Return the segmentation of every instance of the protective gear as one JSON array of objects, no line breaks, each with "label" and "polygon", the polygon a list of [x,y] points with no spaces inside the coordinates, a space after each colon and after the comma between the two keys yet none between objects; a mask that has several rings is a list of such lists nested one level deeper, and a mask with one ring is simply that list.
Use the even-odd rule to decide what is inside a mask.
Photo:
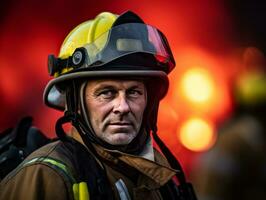
[{"label": "protective gear", "polygon": [[[104,170],[94,157],[94,155],[87,150],[84,145],[69,137],[66,141],[55,141],[37,150],[30,155],[12,172],[6,176],[0,184],[1,193],[0,194],[0,199],[58,199],[64,200],[67,199],[80,200],[87,199],[85,200],[92,199],[111,200],[113,196],[110,183],[108,181]],[[60,191],[59,193],[54,191]]]},{"label": "protective gear", "polygon": [[145,24],[137,15],[129,11],[118,17],[110,13],[102,13],[93,20],[85,22],[78,26],[68,35],[63,44],[60,51],[59,58],[50,55],[48,64],[50,74],[55,76],[55,79],[50,81],[47,86],[44,93],[44,100],[47,105],[61,110],[66,109],[64,119],[58,120],[56,127],[58,137],[64,137],[64,132],[60,125],[69,121],[75,126],[85,140],[89,140],[87,143],[93,142],[101,145],[109,149],[116,149],[117,146],[114,147],[96,137],[87,118],[87,113],[84,101],[84,78],[115,78],[140,79],[144,80],[148,93],[148,99],[154,99],[148,102],[144,116],[141,132],[130,144],[120,148],[121,151],[136,154],[140,152],[148,137],[151,130],[156,130],[156,126],[158,107],[160,99],[165,95],[168,89],[168,80],[167,75],[173,68],[175,64],[171,51],[166,39],[162,33],[155,28]]},{"label": "protective gear", "polygon": [[154,27],[146,25],[138,16],[131,12],[127,12],[119,17],[113,14],[104,12],[97,16],[94,20],[86,21],[75,28],[66,38],[61,47],[58,59],[50,54],[48,63],[50,75],[54,75],[55,79],[51,80],[46,87],[44,94],[44,100],[47,105],[64,111],[65,105],[65,94],[60,85],[64,82],[79,78],[120,77],[126,76],[158,79],[160,84],[155,85],[160,99],[166,94],[168,87],[168,80],[167,75],[174,67],[175,63],[169,46],[166,39],[162,33]]},{"label": "protective gear", "polygon": [[[179,163],[160,139],[157,134],[157,118],[159,102],[165,95],[168,89],[169,82],[167,75],[175,67],[175,62],[171,50],[165,37],[160,31],[153,27],[145,24],[142,19],[132,12],[129,11],[118,17],[110,13],[103,13],[99,15],[93,20],[85,22],[77,27],[68,35],[63,44],[58,59],[53,56],[49,56],[48,65],[50,75],[54,75],[55,79],[51,80],[45,88],[44,97],[44,101],[49,106],[61,110],[65,110],[64,116],[59,119],[56,124],[56,132],[61,140],[65,140],[66,136],[62,127],[63,124],[69,122],[76,128],[86,146],[92,151],[95,151],[92,143],[97,144],[109,150],[117,150],[127,154],[139,155],[143,149],[149,137],[151,130],[154,139],[168,159],[171,166],[179,171],[177,175],[180,182],[180,195],[186,199],[196,199],[193,190],[187,182],[181,167]],[[89,120],[86,120],[87,115],[84,103],[84,82],[88,79],[101,79],[99,78],[138,79],[144,80],[147,90],[148,102],[144,113],[142,125],[140,131],[134,139],[127,145],[111,145],[98,138],[91,127]]]},{"label": "protective gear", "polygon": [[[97,150],[101,155],[99,160],[90,152],[76,138],[69,138],[64,142],[60,141],[56,141],[39,149],[25,159],[23,163],[0,183],[0,199],[10,200],[11,199],[22,200],[20,199],[34,200],[39,199],[48,200],[52,199],[63,200],[69,199],[70,200],[112,200],[121,199],[125,200],[117,185],[122,180],[125,184],[124,191],[127,190],[132,195],[131,199],[154,199],[181,200],[180,194],[178,189],[170,178],[175,174],[175,170],[171,169],[164,156],[155,150],[154,156],[157,162],[151,162],[143,158],[122,154],[118,157],[113,156],[112,152],[109,152],[99,147]],[[139,179],[138,183],[132,180]],[[147,164],[142,165],[143,162]],[[115,167],[116,165],[120,168]]]}]

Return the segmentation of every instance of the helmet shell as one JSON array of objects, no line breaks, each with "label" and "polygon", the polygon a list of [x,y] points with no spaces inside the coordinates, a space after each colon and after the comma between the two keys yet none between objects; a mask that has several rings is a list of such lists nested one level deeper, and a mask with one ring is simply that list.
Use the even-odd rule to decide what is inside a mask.
[{"label": "helmet shell", "polygon": [[[158,94],[152,98],[163,98],[167,92],[168,88],[168,82],[167,72],[159,68],[152,67],[156,65],[156,56],[148,55],[144,52],[140,53],[134,52],[132,53],[103,64],[99,68],[83,69],[76,69],[72,66],[68,65],[61,70],[56,72],[53,74],[55,78],[50,81],[47,85],[44,92],[44,100],[45,104],[59,110],[65,110],[66,99],[64,89],[59,85],[67,85],[68,81],[76,79],[105,78],[127,78],[131,79],[138,78],[144,78],[147,80],[148,84],[152,91],[157,91]],[[72,30],[65,39],[60,49],[58,60],[66,60],[72,57],[76,50],[94,42],[97,41],[94,45],[96,49],[103,49],[105,46],[109,36],[103,34],[110,30],[118,23],[144,23],[137,15],[129,11],[120,16],[107,12],[100,13],[95,19],[86,21],[82,23]],[[165,37],[162,41],[166,41]],[[101,38],[101,41],[96,39]],[[170,52],[172,57],[171,50]],[[168,45],[167,40],[166,43]]]}]

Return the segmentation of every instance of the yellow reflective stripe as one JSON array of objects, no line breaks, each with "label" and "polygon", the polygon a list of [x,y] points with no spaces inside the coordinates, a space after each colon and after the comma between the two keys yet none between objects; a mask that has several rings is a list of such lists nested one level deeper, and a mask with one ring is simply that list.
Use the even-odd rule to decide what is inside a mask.
[{"label": "yellow reflective stripe", "polygon": [[74,199],[75,200],[88,200],[90,199],[89,195],[88,186],[87,188],[87,183],[85,182],[79,182],[81,183],[77,183],[73,184],[72,189],[73,189]]},{"label": "yellow reflective stripe", "polygon": [[44,157],[36,157],[38,158],[34,158],[25,163],[23,166],[26,166],[32,164],[36,162],[45,163],[49,164],[51,166],[60,170],[69,178],[72,183],[75,183],[76,182],[73,176],[72,177],[72,173],[70,172],[65,164],[52,158]]},{"label": "yellow reflective stripe", "polygon": [[75,179],[72,176],[72,175],[65,164],[52,158],[42,157],[36,157],[38,158],[34,158],[25,163],[23,166],[25,166],[36,163],[46,163],[52,166],[56,169],[62,170],[67,177],[72,181],[72,187],[74,198],[74,200],[88,200],[90,199],[89,194],[87,183],[85,182],[76,183]]},{"label": "yellow reflective stripe", "polygon": [[79,184],[78,183],[74,183],[72,187],[74,198],[74,200],[79,200]]},{"label": "yellow reflective stripe", "polygon": [[68,173],[68,171],[65,165],[52,159],[46,158],[41,160],[43,161],[41,162],[44,162],[52,164],[58,167]]},{"label": "yellow reflective stripe", "polygon": [[87,184],[86,182],[80,182],[79,185],[79,200],[89,200],[89,193],[88,189]]},{"label": "yellow reflective stripe", "polygon": [[35,162],[42,162],[49,163],[58,167],[68,173],[67,167],[63,164],[53,159],[48,158],[44,158],[40,157],[39,158],[35,158],[25,163],[24,166],[30,164],[34,163]]}]

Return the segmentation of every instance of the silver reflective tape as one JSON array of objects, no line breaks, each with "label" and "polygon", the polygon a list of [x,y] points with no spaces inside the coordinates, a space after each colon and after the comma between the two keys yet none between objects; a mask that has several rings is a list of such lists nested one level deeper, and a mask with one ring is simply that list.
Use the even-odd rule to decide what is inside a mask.
[{"label": "silver reflective tape", "polygon": [[115,184],[115,185],[117,189],[121,200],[131,200],[129,193],[125,184],[122,179],[119,179]]}]

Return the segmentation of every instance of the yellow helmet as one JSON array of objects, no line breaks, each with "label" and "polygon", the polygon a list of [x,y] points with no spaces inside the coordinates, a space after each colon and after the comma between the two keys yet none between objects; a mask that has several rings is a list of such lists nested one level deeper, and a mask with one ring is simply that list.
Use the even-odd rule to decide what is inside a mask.
[{"label": "yellow helmet", "polygon": [[[96,40],[99,36],[109,30],[112,26],[112,25],[117,18],[118,16],[114,14],[107,12],[103,12],[98,15],[94,20],[89,20],[82,23],[72,30],[65,39],[60,49],[59,55],[58,57],[62,59],[64,59],[70,57],[74,52],[77,48],[81,47],[86,44],[89,44]],[[69,67],[71,68],[66,68],[62,70],[62,74],[74,68]],[[60,74],[56,73],[55,73],[56,78]],[[106,41],[101,40],[102,44]],[[104,45],[102,45],[97,44],[101,47]]]},{"label": "yellow helmet", "polygon": [[108,77],[141,77],[153,79],[154,81],[153,87],[155,87],[159,98],[162,98],[166,93],[168,89],[168,81],[167,74],[175,67],[175,62],[165,36],[157,29],[144,23],[142,19],[133,12],[129,11],[119,16],[108,12],[100,13],[95,19],[86,21],[82,23],[72,30],[65,39],[61,47],[59,55],[57,58],[53,55],[49,55],[48,60],[48,70],[50,75],[55,77],[47,85],[44,92],[44,101],[49,106],[61,110],[65,110],[66,97],[62,85],[71,80],[83,78]]}]

